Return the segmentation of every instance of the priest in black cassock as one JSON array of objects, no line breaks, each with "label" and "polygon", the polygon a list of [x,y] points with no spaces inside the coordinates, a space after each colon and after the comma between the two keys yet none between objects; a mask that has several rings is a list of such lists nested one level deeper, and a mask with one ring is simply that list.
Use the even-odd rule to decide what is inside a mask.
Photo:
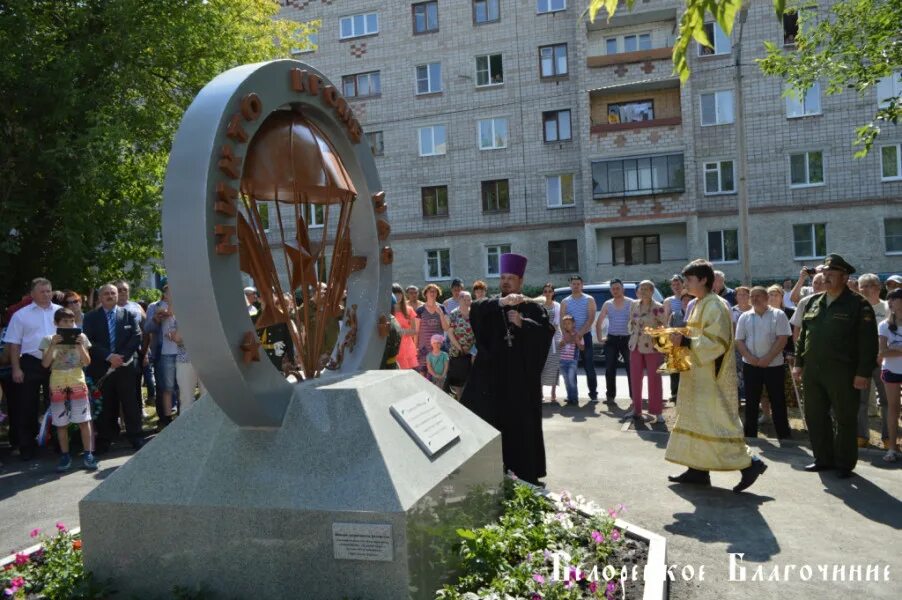
[{"label": "priest in black cassock", "polygon": [[481,299],[473,302],[470,309],[470,321],[475,335],[477,352],[472,370],[461,397],[461,403],[501,432],[504,467],[519,478],[535,484],[546,475],[545,453],[542,429],[542,388],[540,378],[554,332],[546,308],[521,294],[527,260],[524,256],[507,253],[500,256],[500,281],[501,295]]}]

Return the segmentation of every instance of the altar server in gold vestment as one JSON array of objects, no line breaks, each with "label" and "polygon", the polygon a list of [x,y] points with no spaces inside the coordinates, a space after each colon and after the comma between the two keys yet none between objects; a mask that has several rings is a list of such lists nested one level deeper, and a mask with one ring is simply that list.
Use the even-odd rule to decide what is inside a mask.
[{"label": "altar server in gold vestment", "polygon": [[687,319],[690,335],[688,339],[675,334],[672,341],[677,345],[689,346],[692,368],[680,375],[676,421],[669,440],[665,457],[669,461],[689,468],[680,475],[667,478],[673,482],[710,486],[710,471],[741,471],[741,481],[733,488],[734,492],[740,492],[752,485],[767,467],[757,456],[752,456],[744,437],[738,410],[737,382],[730,311],[712,290],[714,279],[713,267],[709,262],[700,259],[692,262],[682,270],[688,290],[696,299]]}]

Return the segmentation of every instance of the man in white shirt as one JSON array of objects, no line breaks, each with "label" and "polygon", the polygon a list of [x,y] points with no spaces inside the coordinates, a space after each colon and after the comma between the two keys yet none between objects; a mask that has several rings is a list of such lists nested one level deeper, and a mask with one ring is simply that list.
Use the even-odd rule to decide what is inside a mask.
[{"label": "man in white shirt", "polygon": [[[878,324],[889,317],[889,310],[887,302],[880,299],[881,283],[879,277],[872,273],[867,273],[860,276],[858,280],[859,291],[870,303],[874,311],[875,319]],[[868,415],[871,392],[871,385],[867,385],[866,389],[860,391],[860,398],[857,422],[857,435],[859,447],[867,447],[870,436],[870,428]],[[871,380],[876,391],[878,402],[881,409],[882,435],[881,439],[886,440],[888,436],[886,419],[887,401],[887,393],[881,377],[881,369],[878,363],[871,374]]]},{"label": "man in white shirt", "polygon": [[11,425],[10,439],[18,445],[22,460],[30,460],[34,457],[39,415],[42,397],[49,404],[49,370],[41,365],[42,353],[39,349],[39,344],[44,337],[55,334],[54,313],[62,307],[52,303],[52,283],[43,277],[32,280],[31,291],[32,303],[14,313],[3,339],[8,345],[12,369],[13,391],[10,401],[16,407],[11,412],[15,420]]},{"label": "man in white shirt", "polygon": [[766,288],[756,286],[751,289],[752,310],[741,314],[737,322],[735,340],[743,361],[743,373],[746,397],[744,427],[745,437],[757,438],[758,416],[762,388],[766,387],[772,408],[773,421],[778,439],[791,439],[791,432],[788,421],[784,387],[784,361],[782,352],[791,334],[789,322],[784,312],[767,306],[768,297]]}]

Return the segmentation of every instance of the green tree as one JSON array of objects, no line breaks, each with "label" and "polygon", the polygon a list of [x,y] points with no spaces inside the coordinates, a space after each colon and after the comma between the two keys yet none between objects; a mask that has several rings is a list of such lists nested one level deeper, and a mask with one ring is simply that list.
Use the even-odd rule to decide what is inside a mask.
[{"label": "green tree", "polygon": [[48,276],[58,287],[87,288],[115,277],[137,278],[142,266],[161,256],[159,237],[162,184],[171,143],[183,113],[200,89],[216,75],[236,65],[288,56],[291,48],[303,47],[316,24],[308,25],[277,19],[280,4],[271,0],[0,0],[0,123],[4,140],[0,153],[0,301],[16,299],[33,276]]},{"label": "green tree", "polygon": [[[793,94],[801,94],[816,81],[826,81],[826,94],[836,94],[851,88],[862,95],[870,92],[880,79],[891,75],[902,66],[902,0],[837,0],[828,12],[819,14],[817,10],[805,11],[805,7],[817,8],[817,3],[804,0],[787,4],[786,0],[773,0],[775,16],[780,21],[786,12],[799,12],[800,28],[794,48],[786,50],[771,42],[766,42],[767,57],[760,62],[763,73],[784,78],[790,85]],[[712,46],[703,29],[707,13],[712,15],[726,34],[731,34],[736,16],[743,5],[743,0],[685,0],[685,8],[681,17],[679,33],[673,49],[674,70],[684,82],[690,73],[687,58],[688,46],[693,39],[706,46]],[[861,146],[856,156],[861,157],[869,152],[883,125],[890,123],[897,125],[902,115],[902,103],[897,96],[886,106],[878,109],[870,122],[857,128],[855,144]],[[589,0],[587,14],[593,22],[603,8],[609,20],[622,5],[631,10],[636,0]]]}]

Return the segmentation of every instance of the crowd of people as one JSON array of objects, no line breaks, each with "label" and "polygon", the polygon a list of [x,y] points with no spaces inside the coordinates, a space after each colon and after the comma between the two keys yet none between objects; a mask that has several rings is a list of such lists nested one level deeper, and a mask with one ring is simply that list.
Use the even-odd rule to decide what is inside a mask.
[{"label": "crowd of people", "polygon": [[[578,405],[577,369],[583,365],[590,404],[600,401],[594,353],[597,340],[605,352],[605,403],[616,401],[618,364],[625,365],[631,409],[624,418],[664,422],[664,383],[660,369],[664,359],[648,330],[665,326],[700,331],[699,306],[703,297],[717,298],[729,321],[729,360],[718,354],[718,377],[723,363],[730,363],[742,436],[756,438],[760,424],[771,420],[778,439],[792,438],[787,406],[799,401],[815,451],[815,469],[832,468],[851,473],[858,447],[868,445],[871,388],[875,389],[881,412],[885,461],[899,460],[897,437],[902,379],[902,277],[893,274],[884,284],[874,273],[853,277],[854,269],[834,254],[821,266],[802,269],[798,278],[767,286],[726,286],[724,273],[711,269],[710,280],[688,282],[685,270],[670,277],[670,294],[660,303],[652,280],[638,282],[635,299],[628,297],[621,279],[609,280],[610,298],[598,307],[578,274],[569,278],[570,293],[558,303],[552,283],[546,283],[539,298],[522,295],[526,258],[505,254],[500,296],[489,296],[487,283],[478,279],[467,291],[461,279],[453,279],[447,300],[438,284],[392,286],[393,335],[389,337],[382,368],[414,369],[504,431],[521,402],[492,382],[507,369],[524,397],[536,396],[538,402],[558,402],[557,387],[563,378],[566,404]],[[119,281],[100,287],[85,307],[85,298],[73,290],[54,291],[49,281],[37,277],[23,301],[9,308],[4,319],[0,372],[10,443],[25,461],[34,458],[43,409],[56,429],[61,471],[70,468],[69,423],[78,424],[86,468],[96,468],[96,459],[124,432],[133,449],[143,445],[144,384],[147,406],[154,406],[160,429],[168,425],[176,413],[188,410],[197,393],[204,392],[181,336],[168,282],[161,280],[161,300],[148,304],[131,301],[129,282]],[[283,372],[294,351],[289,329],[279,333],[277,323],[258,330],[263,349]],[[521,476],[535,480],[544,474],[544,453],[520,445],[505,452],[505,465],[518,465]],[[691,387],[680,384],[686,373],[669,375],[670,402],[685,401]],[[251,320],[261,315],[265,306],[254,287],[244,289]],[[541,422],[521,421],[523,439],[541,439]],[[336,346],[340,324],[337,316],[324,335],[327,352]],[[515,332],[529,331],[527,351]],[[701,345],[699,333],[678,342]],[[538,393],[527,385],[534,375]],[[691,473],[685,481],[705,480]]]}]

